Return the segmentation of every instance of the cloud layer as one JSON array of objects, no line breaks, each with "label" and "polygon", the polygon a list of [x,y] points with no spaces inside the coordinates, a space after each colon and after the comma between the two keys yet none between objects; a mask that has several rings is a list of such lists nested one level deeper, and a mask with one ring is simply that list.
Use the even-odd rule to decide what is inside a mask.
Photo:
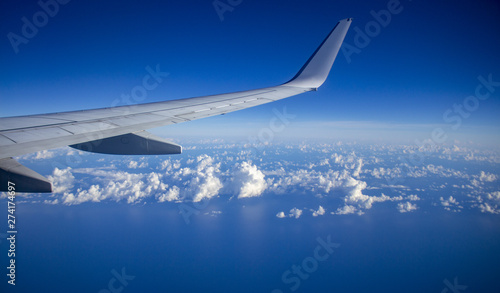
[{"label": "cloud layer", "polygon": [[[197,152],[202,154],[167,157],[121,157],[90,154],[66,148],[27,155],[17,159],[26,164],[50,160],[53,167],[49,179],[53,182],[54,194],[48,197],[44,195],[27,195],[27,200],[56,204],[74,205],[87,202],[120,201],[132,204],[148,202],[199,203],[215,199],[248,201],[257,200],[279,199],[282,207],[272,213],[279,218],[319,217],[328,214],[333,215],[364,214],[377,205],[391,205],[395,211],[400,213],[419,212],[424,204],[439,207],[448,212],[460,212],[466,209],[475,209],[482,213],[500,214],[500,193],[499,176],[496,171],[500,165],[500,156],[491,150],[479,151],[468,146],[438,146],[423,150],[417,146],[363,145],[338,143],[307,143],[278,145],[255,149],[249,146],[208,141],[185,148],[187,153]],[[304,201],[300,208],[287,203],[289,198]]]}]

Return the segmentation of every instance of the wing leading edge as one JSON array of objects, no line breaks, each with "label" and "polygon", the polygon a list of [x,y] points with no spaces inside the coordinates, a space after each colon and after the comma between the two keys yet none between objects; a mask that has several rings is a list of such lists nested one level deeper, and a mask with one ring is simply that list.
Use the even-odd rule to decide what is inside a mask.
[{"label": "wing leading edge", "polygon": [[112,154],[172,154],[181,152],[181,147],[144,131],[146,129],[189,121],[227,113],[271,102],[306,92],[315,90],[325,82],[352,20],[348,18],[338,22],[334,28],[296,75],[288,82],[277,86],[231,93],[119,107],[24,116],[0,118],[0,191],[7,191],[7,180],[16,183],[16,192],[51,192],[50,183],[37,173],[17,163],[12,157],[43,150],[65,146],[69,146],[87,151]]}]

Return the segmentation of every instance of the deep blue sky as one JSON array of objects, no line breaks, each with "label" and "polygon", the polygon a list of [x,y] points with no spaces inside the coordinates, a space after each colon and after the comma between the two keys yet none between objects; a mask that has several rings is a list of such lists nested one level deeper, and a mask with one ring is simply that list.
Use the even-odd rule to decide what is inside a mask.
[{"label": "deep blue sky", "polygon": [[[0,65],[0,116],[10,116],[112,106],[121,94],[129,93],[147,73],[144,67],[160,65],[161,70],[171,74],[142,102],[149,102],[256,88],[278,84],[291,78],[307,59],[339,19],[353,17],[354,21],[346,38],[347,43],[354,45],[355,27],[365,30],[365,25],[374,19],[370,12],[385,9],[390,1],[368,1],[364,4],[351,1],[243,1],[220,19],[211,1],[128,1],[112,2],[72,0],[60,8],[27,44],[20,44],[16,54],[7,36],[10,31],[21,36],[22,17],[32,20],[34,14],[42,9],[35,1],[5,0],[0,5]],[[324,131],[339,125],[318,127],[318,123],[352,121],[360,124],[356,129],[360,137],[377,132],[388,134],[392,128],[419,130],[419,137],[425,138],[434,127],[443,124],[447,132],[454,133],[442,119],[445,111],[474,93],[480,75],[487,77],[491,73],[494,80],[500,80],[500,4],[496,1],[406,1],[399,3],[401,12],[392,16],[389,24],[381,30],[359,54],[353,54],[349,63],[341,52],[335,62],[331,76],[319,91],[222,117],[207,119],[172,128],[173,135],[184,133],[192,135],[232,135],[236,130],[210,132],[215,128],[226,125],[241,129],[251,121],[265,125],[272,115],[272,109],[286,106],[288,111],[297,115],[290,135],[334,136],[340,133]],[[481,134],[484,141],[498,142],[500,99],[499,89],[464,121],[458,132],[464,133],[463,139],[475,139],[470,133]],[[367,128],[367,124],[376,126],[377,131]]]},{"label": "deep blue sky", "polygon": [[[55,292],[97,292],[106,286],[112,277],[110,270],[124,268],[137,278],[123,292],[232,292],[271,292],[275,287],[290,292],[280,278],[284,271],[311,255],[316,245],[316,238],[330,236],[342,245],[329,263],[325,262],[299,290],[307,292],[344,292],[381,291],[440,292],[446,288],[442,280],[456,278],[471,291],[498,291],[496,272],[499,256],[499,216],[481,213],[476,205],[459,213],[445,212],[438,198],[451,196],[447,189],[429,192],[438,185],[427,179],[406,178],[403,184],[415,184],[413,191],[424,199],[414,213],[399,213],[395,201],[362,215],[326,215],[322,218],[312,217],[309,207],[318,208],[315,185],[307,186],[296,197],[270,196],[245,200],[228,199],[233,194],[221,194],[207,210],[224,210],[220,217],[197,216],[189,226],[183,221],[176,203],[126,205],[111,201],[70,206],[41,204],[50,195],[35,195],[30,203],[20,198],[16,216],[19,220],[18,290],[28,292],[43,289]],[[42,8],[35,1],[2,0],[0,6],[0,117],[112,106],[115,101],[141,83],[148,66],[159,67],[170,75],[142,102],[150,102],[270,86],[287,81],[296,73],[338,20],[348,17],[355,18],[345,41],[353,46],[357,26],[362,30],[373,18],[369,11],[385,9],[389,1],[256,1],[244,0],[221,20],[210,1],[91,1],[71,0],[26,44],[21,44],[17,55],[6,37],[11,32],[21,34],[23,16],[29,19]],[[273,117],[273,108],[281,110],[285,105],[296,117],[284,132],[274,135],[301,138],[338,138],[424,139],[439,125],[451,136],[456,133],[441,119],[445,111],[474,93],[480,75],[500,81],[500,4],[496,1],[404,1],[400,4],[402,11],[349,62],[341,53],[335,63],[330,77],[319,91],[231,114],[153,130],[167,137],[216,138],[223,136],[257,134]],[[463,122],[454,138],[500,144],[499,127],[500,93],[499,89]],[[471,183],[484,170],[498,175],[496,156],[474,152],[466,147],[448,160],[446,156],[427,163],[439,166],[446,159]],[[152,164],[146,170],[114,167],[112,160],[125,162],[126,158],[109,156],[101,161],[91,155],[89,166],[77,161],[73,169],[85,167],[112,172],[153,172],[157,166]],[[73,158],[64,154],[27,164],[45,176],[52,171],[54,162],[67,162]],[[389,167],[396,169],[412,148],[402,148],[400,153],[383,146]],[[294,158],[268,157],[258,154],[245,160],[283,163],[289,173]],[[77,182],[71,192],[97,184],[108,190],[100,174]],[[303,207],[305,214],[299,219],[277,219],[277,211],[288,211],[291,206]],[[470,189],[455,188],[464,196],[459,202],[471,204],[467,197],[477,190],[470,185]],[[324,157],[319,145],[311,155],[310,163],[319,163]],[[380,196],[380,186],[368,180],[367,194]],[[197,149],[200,153],[220,152],[220,158],[227,158],[215,141],[212,151]],[[496,178],[482,195],[486,199],[489,191],[498,191]],[[193,149],[187,148],[181,159],[196,159]],[[370,147],[362,159],[379,161]],[[0,262],[6,263],[6,242],[2,240]],[[448,185],[456,184],[444,175],[433,175]],[[341,200],[347,196],[337,189],[331,198]],[[269,148],[268,153],[280,154],[279,149]],[[0,217],[6,219],[6,209],[0,209]],[[222,174],[233,174],[230,168],[221,170]],[[347,148],[337,144],[334,153]],[[313,171],[306,164],[297,169]],[[240,156],[236,146],[231,156]],[[330,213],[336,208],[325,205]],[[310,159],[301,152],[300,159]],[[0,292],[7,285],[2,280]]]}]

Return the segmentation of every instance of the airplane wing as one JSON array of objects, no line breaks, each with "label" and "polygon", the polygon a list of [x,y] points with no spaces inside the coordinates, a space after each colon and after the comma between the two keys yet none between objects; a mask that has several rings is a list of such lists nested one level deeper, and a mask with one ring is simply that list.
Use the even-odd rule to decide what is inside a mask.
[{"label": "airplane wing", "polygon": [[0,118],[0,191],[8,191],[8,181],[15,183],[15,192],[51,192],[51,184],[46,178],[15,161],[12,157],[43,150],[67,146],[91,152],[111,154],[140,155],[179,154],[183,150],[180,146],[144,131],[146,129],[189,121],[227,113],[271,102],[310,91],[314,91],[323,84],[328,75],[352,20],[348,18],[338,22],[334,28],[296,75],[289,81],[281,85],[258,89],[224,94],[117,107],[36,115]]}]

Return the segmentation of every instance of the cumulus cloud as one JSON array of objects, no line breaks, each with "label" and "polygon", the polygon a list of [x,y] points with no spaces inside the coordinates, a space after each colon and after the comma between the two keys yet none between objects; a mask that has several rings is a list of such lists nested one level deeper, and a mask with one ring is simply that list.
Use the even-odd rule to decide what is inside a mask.
[{"label": "cumulus cloud", "polygon": [[[356,144],[303,144],[297,145],[272,146],[262,154],[262,160],[255,159],[251,151],[242,151],[238,147],[204,144],[203,150],[211,151],[210,155],[197,156],[191,155],[177,160],[170,158],[160,161],[127,158],[124,162],[115,158],[102,158],[93,160],[90,155],[71,168],[56,168],[49,177],[54,183],[54,197],[46,200],[46,204],[76,204],[85,202],[116,201],[125,201],[132,204],[150,199],[159,202],[173,202],[200,201],[220,196],[244,198],[261,196],[265,192],[270,195],[282,194],[293,196],[309,196],[308,204],[317,197],[323,199],[307,210],[315,217],[326,213],[325,209],[317,204],[326,200],[342,201],[341,206],[333,206],[327,211],[332,214],[362,214],[380,203],[388,201],[400,202],[397,209],[402,212],[412,211],[416,209],[415,201],[428,200],[426,190],[444,191],[444,189],[453,187],[453,197],[440,197],[437,204],[448,210],[459,211],[463,205],[470,205],[486,213],[500,213],[500,192],[497,187],[498,175],[486,171],[469,172],[478,168],[478,162],[500,162],[500,157],[495,153],[465,148],[439,147],[429,153],[429,161],[437,164],[413,165],[397,160],[398,156],[409,156],[420,150],[411,146],[364,146]],[[283,209],[275,216],[295,218],[303,210]],[[279,156],[291,154],[299,150],[308,154],[307,158],[286,160]],[[23,156],[21,160],[53,157],[51,152],[41,152],[30,156]],[[56,151],[56,157],[69,153],[70,148]],[[466,154],[472,154],[476,160],[467,160]],[[125,172],[118,169],[113,165],[125,167]],[[458,202],[462,195],[470,199]],[[425,190],[420,184],[425,176]],[[106,165],[95,168],[96,162]],[[87,169],[74,166],[93,166]],[[375,193],[381,189],[387,194]],[[153,171],[147,170],[148,162]]]},{"label": "cumulus cloud", "polygon": [[161,182],[162,175],[154,172],[147,174],[135,174],[122,171],[108,170],[82,169],[73,169],[73,173],[90,174],[95,175],[100,183],[94,184],[87,188],[80,187],[76,190],[71,190],[73,186],[74,177],[71,173],[71,167],[64,170],[54,169],[54,176],[49,177],[55,182],[54,194],[62,193],[61,202],[68,205],[80,204],[86,202],[100,202],[107,199],[118,201],[125,200],[129,203],[135,203],[158,192],[165,191],[168,186]]},{"label": "cumulus cloud", "polygon": [[357,162],[357,166],[356,166],[354,171],[353,174],[354,177],[359,177],[361,171],[362,165],[363,167],[363,162],[361,158],[359,158]]},{"label": "cumulus cloud", "polygon": [[168,190],[169,191],[165,193],[158,196],[158,201],[161,202],[170,201],[168,202],[174,201],[178,201],[179,199],[180,192],[180,188],[176,186],[174,186]]},{"label": "cumulus cloud", "polygon": [[128,168],[135,169],[138,167],[138,162],[134,161],[130,161],[128,165]]},{"label": "cumulus cloud", "polygon": [[[84,168],[72,170],[68,168],[63,170],[56,168],[51,179],[54,183],[54,193],[62,193],[61,202],[68,205],[79,204],[85,202],[99,202],[107,199],[116,201],[125,200],[129,203],[136,203],[150,197],[156,198],[158,202],[189,200],[196,202],[217,196],[223,185],[219,178],[220,172],[220,163],[216,164],[211,156],[204,155],[198,157],[196,161],[197,165],[194,169],[186,168],[179,169],[180,165],[175,161],[168,160],[161,163],[162,169],[166,171],[165,173],[152,172],[143,174],[139,174],[122,171]],[[94,184],[87,188],[81,187],[75,191],[71,191],[75,179],[71,171],[84,174],[96,176],[96,180],[101,183]],[[165,178],[171,180],[176,179],[180,185],[174,184],[170,185],[164,182]],[[128,165],[133,168],[142,166],[133,160]]]},{"label": "cumulus cloud", "polygon": [[48,204],[50,204],[55,205],[59,203],[59,199],[56,199],[52,200],[44,200],[43,203]]},{"label": "cumulus cloud", "polygon": [[492,200],[498,203],[499,205],[500,203],[500,191],[494,191],[496,192],[489,193],[487,196],[488,199],[491,200]]},{"label": "cumulus cloud", "polygon": [[399,201],[403,200],[402,196],[394,197],[390,197],[382,193],[381,196],[370,196],[366,195],[361,192],[366,186],[366,182],[365,184],[357,185],[356,186],[345,199],[346,204],[356,204],[358,207],[366,209],[371,209],[374,202],[378,202],[393,201]]},{"label": "cumulus cloud", "polygon": [[[79,156],[79,157],[84,155],[84,152],[76,150],[67,146],[66,147],[56,148],[58,149],[45,150],[39,151],[35,153],[31,153],[20,156],[15,159],[20,160],[28,160],[32,161],[37,160],[42,160],[65,156],[66,158],[69,156],[75,156],[75,155]],[[75,157],[70,161],[74,162]],[[69,160],[66,161],[69,162]]]},{"label": "cumulus cloud", "polygon": [[487,203],[483,203],[479,205],[481,212],[485,213],[500,214],[500,209],[496,206],[491,205]]},{"label": "cumulus cloud", "polygon": [[301,216],[303,212],[302,210],[297,208],[294,208],[290,210],[289,217],[295,217],[297,219]]},{"label": "cumulus cloud", "polygon": [[319,210],[312,210],[313,214],[311,214],[315,217],[316,217],[320,215],[324,215],[325,213],[325,209],[320,205],[318,209]]},{"label": "cumulus cloud", "polygon": [[[288,217],[294,218],[293,217],[297,219],[302,215],[303,211],[303,210],[296,208],[292,208],[289,212]],[[282,211],[276,214],[276,217],[280,218],[284,218],[288,216]]]},{"label": "cumulus cloud", "polygon": [[295,171],[289,172],[285,175],[278,178],[270,183],[269,189],[274,192],[280,194],[286,193],[288,189],[306,188],[310,191],[322,192],[326,194],[335,196],[342,195],[346,204],[355,206],[359,209],[371,209],[374,202],[395,201],[400,201],[404,199],[400,196],[396,197],[390,197],[383,194],[380,196],[370,196],[363,193],[367,186],[367,182],[353,178],[348,170],[338,171],[329,170],[326,172],[321,172],[314,170],[300,169]]},{"label": "cumulus cloud", "polygon": [[400,213],[410,212],[415,210],[417,209],[417,205],[409,202],[405,202],[403,203],[398,203],[397,208]]},{"label": "cumulus cloud", "polygon": [[478,206],[481,211],[481,212],[485,213],[500,214],[500,207],[499,209],[500,201],[500,191],[496,191],[494,192],[488,193],[485,197],[479,196],[477,198],[480,203]]},{"label": "cumulus cloud", "polygon": [[[164,171],[168,174],[175,170],[180,168],[181,166],[180,160],[173,160],[169,158],[169,159],[162,161],[159,165],[159,169],[162,170],[166,170]],[[194,161],[194,159],[189,159],[187,163],[188,165],[193,163]]]},{"label": "cumulus cloud", "polygon": [[209,199],[215,196],[217,196],[219,191],[223,186],[220,180],[217,175],[220,173],[220,164],[215,164],[213,158],[207,155],[202,155],[197,158],[198,166],[194,173],[195,176],[191,179],[187,192],[191,194],[193,202],[198,202],[204,199]]},{"label": "cumulus cloud", "polygon": [[440,197],[440,201],[445,210],[457,212],[460,211],[461,208],[463,208],[456,199],[452,196],[451,196],[447,199],[442,198],[444,197]]},{"label": "cumulus cloud", "polygon": [[265,176],[257,167],[248,162],[243,162],[238,165],[234,173],[232,180],[232,189],[236,191],[238,195],[236,196],[239,198],[255,197],[259,196],[264,192],[267,187],[267,184],[264,178]]},{"label": "cumulus cloud", "polygon": [[158,173],[152,172],[147,175],[146,184],[147,182],[146,193],[150,193],[154,190],[161,191],[165,191],[168,187],[168,185],[162,182],[162,179],[163,175]]},{"label": "cumulus cloud", "polygon": [[53,193],[63,193],[73,188],[74,184],[75,178],[72,173],[70,166],[65,169],[60,169],[56,167],[54,170],[52,175],[47,177],[52,183],[53,189]]},{"label": "cumulus cloud", "polygon": [[358,212],[358,214],[362,215],[363,213],[362,211],[358,211],[355,206],[350,205],[346,205],[341,208],[338,208],[336,212],[332,212],[332,214],[343,215],[352,214]]},{"label": "cumulus cloud", "polygon": [[62,199],[64,204],[72,205],[90,201],[93,202],[100,202],[103,198],[102,190],[100,189],[99,185],[93,185],[87,190],[81,190],[79,189],[76,195],[72,193],[64,193],[63,197]]},{"label": "cumulus cloud", "polygon": [[139,162],[135,161],[130,161],[128,164],[128,168],[131,169],[144,168],[148,167],[148,163],[146,162],[141,162],[139,165]]},{"label": "cumulus cloud", "polygon": [[[50,178],[54,184],[54,194],[62,194],[60,202],[69,205],[87,202],[99,202],[105,200],[112,200],[116,201],[125,200],[129,203],[136,203],[150,197],[156,198],[158,202],[190,200],[196,202],[218,196],[223,186],[221,179],[220,164],[215,162],[214,158],[207,155],[203,155],[196,158],[196,166],[192,168],[181,168],[178,161],[167,160],[160,163],[161,169],[165,172],[133,173],[123,171],[89,168],[72,169],[68,168],[63,170],[56,168]],[[249,164],[242,164],[238,171],[236,179],[230,182],[238,182],[241,196],[255,196],[261,193],[266,183],[262,183],[263,175],[256,167]],[[86,187],[83,180],[77,190],[73,190],[75,179],[73,173],[95,176],[96,184]],[[131,161],[128,166],[134,168],[140,168],[142,163]],[[164,180],[166,179],[175,181],[169,185]]]},{"label": "cumulus cloud", "polygon": [[46,159],[53,158],[55,156],[55,152],[47,150],[45,150],[37,152],[34,158],[35,159]]},{"label": "cumulus cloud", "polygon": [[417,196],[419,195],[415,195],[413,194],[408,196],[404,199],[406,199],[410,201],[417,201],[421,200],[420,197]]},{"label": "cumulus cloud", "polygon": [[497,180],[498,177],[495,174],[487,173],[483,171],[480,172],[479,180],[483,182],[492,182],[496,180]]}]

